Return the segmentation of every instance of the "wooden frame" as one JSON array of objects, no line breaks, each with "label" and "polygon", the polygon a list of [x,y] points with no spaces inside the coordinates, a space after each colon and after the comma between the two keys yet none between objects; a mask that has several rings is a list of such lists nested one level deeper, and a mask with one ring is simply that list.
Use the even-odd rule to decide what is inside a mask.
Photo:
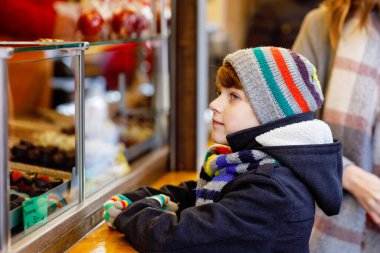
[{"label": "wooden frame", "polygon": [[173,1],[173,16],[170,54],[171,54],[171,112],[171,126],[172,126],[170,147],[171,151],[171,169],[175,170],[196,171],[196,165],[196,93],[196,57],[197,53],[196,49],[197,41],[197,1],[191,0],[182,0],[180,1]]}]

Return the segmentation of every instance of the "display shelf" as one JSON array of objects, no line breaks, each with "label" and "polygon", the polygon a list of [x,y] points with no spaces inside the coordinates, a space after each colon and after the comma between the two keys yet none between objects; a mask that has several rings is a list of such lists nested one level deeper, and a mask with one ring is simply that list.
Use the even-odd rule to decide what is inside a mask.
[{"label": "display shelf", "polygon": [[[163,133],[167,135],[168,127],[159,125],[167,120],[167,111],[163,113],[163,100],[169,96],[162,93],[168,91],[168,56],[167,45],[168,35],[166,27],[167,22],[161,17],[161,35],[152,30],[153,35],[140,38],[99,41],[94,42],[46,40],[40,41],[0,41],[0,57],[1,61],[0,72],[1,81],[0,97],[4,103],[0,104],[0,128],[3,141],[0,144],[0,159],[2,171],[8,172],[8,148],[12,138],[9,136],[8,109],[12,112],[13,108],[8,108],[8,95],[15,95],[8,92],[7,87],[23,87],[25,78],[20,78],[20,86],[7,77],[7,66],[12,76],[33,76],[35,70],[27,66],[44,65],[40,70],[48,76],[51,87],[56,88],[53,83],[60,78],[70,85],[68,93],[75,105],[74,113],[67,117],[67,121],[56,125],[55,118],[44,117],[44,125],[58,132],[72,124],[75,134],[75,153],[76,163],[72,178],[72,184],[70,195],[74,199],[66,207],[50,215],[45,223],[37,224],[29,229],[10,235],[8,204],[8,175],[0,173],[0,218],[3,225],[0,232],[0,249],[2,253],[11,252],[23,252],[66,249],[102,220],[100,215],[102,204],[110,195],[131,189],[159,176],[166,171],[169,157],[167,143]],[[132,133],[139,137],[137,141],[125,142],[124,155],[128,161],[132,161],[130,170],[122,174],[116,171],[112,180],[105,182],[93,191],[86,194],[86,169],[89,177],[91,171],[98,179],[113,168],[98,168],[100,173],[86,165],[86,159],[94,163],[100,156],[95,152],[87,159],[86,151],[99,151],[103,147],[102,157],[109,157],[108,152],[113,149],[99,141],[94,148],[85,148],[87,143],[96,143],[98,139],[87,139],[88,131],[97,131],[106,143],[113,132],[111,125],[119,123],[110,116],[107,121],[95,120],[92,129],[87,128],[90,124],[85,116],[90,114],[86,102],[92,87],[106,80],[106,90],[114,91],[115,87],[109,89],[109,76],[116,76],[117,82],[116,90],[123,92],[119,102],[114,103],[114,109],[126,118],[121,123],[129,121],[129,126],[145,126],[151,130],[152,135]],[[131,105],[127,95],[133,93],[130,88],[133,84],[129,76],[123,78],[123,73],[107,73],[117,66],[122,66],[121,72],[132,62],[136,60],[136,79],[137,87],[144,86],[141,90],[148,99],[142,103],[141,99],[134,99],[140,103]],[[40,114],[14,115],[16,120],[31,121],[33,126],[37,126]],[[57,74],[55,67],[57,62],[64,63],[60,66],[68,70],[64,75]],[[108,111],[98,107],[93,107],[93,114],[98,115],[110,113],[112,109]],[[41,84],[40,79],[36,78],[31,88],[38,91]],[[37,128],[36,132],[42,133],[46,132],[46,127]],[[128,51],[131,45],[136,46],[136,52]],[[21,66],[25,66],[22,73],[14,70]],[[122,152],[118,152],[115,161],[124,160],[119,157]],[[114,65],[104,65],[115,58]],[[22,132],[28,136],[32,135],[33,128],[30,133]],[[120,146],[120,141],[110,145]],[[124,79],[125,85],[119,85]],[[90,80],[99,77],[95,82]],[[147,56],[147,50],[152,54]],[[151,57],[149,63],[146,57]],[[37,112],[42,108],[36,107]],[[149,85],[150,91],[145,89]],[[20,88],[21,92],[28,93]],[[162,8],[165,6],[162,0]]]},{"label": "display shelf", "polygon": [[13,48],[7,47],[0,47],[0,97],[1,101],[0,106],[0,225],[0,252],[8,252],[10,244],[10,226],[9,215],[8,210],[9,210],[8,175],[8,128],[7,124],[8,120],[8,89],[7,85],[8,77],[7,60],[12,56],[13,52]]},{"label": "display shelf", "polygon": [[169,151],[167,145],[150,153],[131,163],[132,172],[124,177],[117,178],[101,190],[103,192],[97,192],[89,197],[85,204],[78,205],[68,210],[65,214],[61,215],[45,226],[45,229],[41,229],[32,234],[28,235],[13,243],[12,248],[12,252],[28,253],[31,252],[63,252],[69,248],[78,241],[102,221],[102,207],[104,202],[111,196],[118,193],[129,191],[143,185],[150,184],[167,171],[168,157]]},{"label": "display shelf", "polygon": [[[53,62],[56,60],[64,60],[66,65],[72,70],[72,74],[68,77],[72,83],[75,100],[75,114],[66,118],[73,123],[75,117],[76,135],[76,139],[75,144],[76,148],[77,166],[84,169],[77,170],[76,181],[77,196],[74,204],[69,204],[64,212],[61,210],[50,218],[46,224],[40,224],[25,232],[12,235],[12,244],[17,252],[22,252],[28,249],[19,243],[25,241],[26,238],[34,238],[39,236],[44,233],[42,227],[47,228],[52,226],[63,217],[75,215],[71,214],[74,207],[83,203],[85,199],[92,199],[94,195],[104,195],[103,190],[110,182],[105,182],[100,188],[93,191],[86,196],[85,186],[86,184],[85,143],[88,141],[85,136],[86,131],[91,129],[85,129],[84,125],[86,107],[85,103],[86,97],[84,84],[86,72],[85,73],[86,66],[91,67],[91,64],[100,66],[109,55],[118,56],[119,52],[124,52],[122,47],[128,47],[134,43],[140,51],[146,43],[151,44],[154,51],[161,52],[161,37],[156,36],[150,38],[127,40],[106,41],[93,43],[81,42],[0,42],[0,46],[6,46],[12,48],[16,57],[8,62],[12,67],[24,64],[32,64],[44,61]],[[161,133],[157,131],[157,119],[163,116],[160,109],[156,106],[163,102],[155,98],[148,106],[144,105],[130,108],[120,109],[127,104],[120,104],[117,106],[121,116],[127,119],[136,119],[139,124],[152,124],[152,135],[126,148],[124,154],[128,161],[138,161],[142,155],[148,155],[163,146]],[[151,82],[154,87],[154,92],[153,96],[159,96],[160,89],[161,75],[158,71],[162,71],[162,61],[159,60],[160,54],[151,56],[158,58],[152,62],[153,74],[145,82]],[[30,116],[32,126],[38,125],[38,118],[35,118],[36,114]],[[133,180],[133,171],[119,176],[130,178],[128,180]],[[44,126],[48,125],[54,129],[54,126],[49,125],[50,117],[44,117]],[[28,115],[23,115],[26,117],[18,117],[19,121],[28,122]],[[41,245],[34,239],[33,247],[41,249]],[[36,132],[43,133],[45,128],[37,128]],[[145,58],[137,58],[137,64],[140,64]],[[97,76],[101,76],[103,72],[93,72]],[[101,203],[97,203],[97,208],[101,207]],[[95,114],[102,113],[98,109]],[[42,52],[42,54],[33,54],[36,52]],[[97,126],[102,125],[99,120]],[[28,136],[33,134],[31,130]],[[55,129],[59,131],[60,126]],[[57,238],[52,238],[49,240],[54,240]],[[55,124],[52,120],[51,124]],[[164,167],[160,166],[160,170]],[[106,167],[103,171],[107,171]],[[123,187],[120,185],[115,187]]]},{"label": "display shelf", "polygon": [[12,47],[14,51],[14,53],[18,53],[36,51],[46,50],[63,49],[87,49],[90,43],[86,42],[50,42],[28,41],[16,41],[12,42],[8,41],[0,41],[0,47]]},{"label": "display shelf", "polygon": [[138,38],[122,39],[114,40],[110,40],[102,41],[90,42],[90,46],[109,45],[116,44],[135,43],[139,43],[148,41],[157,40],[161,39],[161,36],[157,35],[153,36]]},{"label": "display shelf", "polygon": [[[31,221],[26,223],[28,227],[19,226],[13,229],[12,241],[18,240],[29,234],[33,234],[58,214],[70,209],[79,202],[83,201],[83,180],[73,180],[73,178],[83,178],[83,142],[83,99],[84,51],[89,47],[89,43],[85,42],[68,43],[62,42],[30,42],[21,41],[17,42],[0,42],[0,47],[12,48],[13,55],[4,62],[4,72],[0,73],[2,79],[1,108],[3,115],[0,128],[4,134],[2,139],[7,141],[1,143],[1,159],[4,163],[1,170],[7,172],[1,179],[0,185],[5,188],[4,198],[1,196],[1,214],[5,219],[1,226],[8,230],[1,233],[2,245],[1,252],[9,252],[5,245],[9,245],[10,225],[14,226],[14,220],[21,224],[21,217],[25,217]],[[40,92],[31,94],[31,91],[39,91],[41,84],[39,78],[35,79],[29,90],[17,89],[27,81],[26,76],[48,76],[50,58],[64,56],[70,59],[73,73],[72,81],[75,88],[75,116],[71,120],[77,127],[73,140],[74,149],[72,151],[74,159],[75,173],[70,173],[70,179],[57,178],[57,180],[63,180],[64,184],[57,186],[49,183],[56,179],[46,173],[42,173],[32,166],[27,166],[30,170],[16,173],[17,175],[10,180],[9,169],[13,170],[8,160],[13,154],[9,154],[9,149],[17,146],[9,140],[15,132],[13,128],[9,129],[10,118],[16,119],[18,115],[13,113],[14,99],[21,95],[14,90],[24,93],[29,97]],[[26,140],[15,149],[18,155],[31,155],[28,159],[44,161],[46,162],[48,158],[52,161],[63,154],[56,153],[57,148],[44,147],[31,144]],[[33,211],[27,211],[21,206],[9,214],[9,199],[10,195],[8,186],[13,188],[15,194],[23,194],[30,204]],[[68,204],[56,209],[47,216],[49,205],[41,204],[50,201],[44,193],[48,191],[67,195],[64,202]],[[21,77],[18,82],[13,78],[15,74]],[[27,132],[29,137],[33,135],[33,128]],[[53,167],[45,166],[41,169],[48,171]],[[69,194],[70,190],[67,186],[69,183],[73,191]],[[27,103],[27,107],[33,108],[34,105]],[[35,133],[40,128],[37,124]],[[43,68],[32,68],[37,66],[43,66]],[[24,71],[15,72],[17,68]],[[32,66],[26,68],[22,66]],[[8,71],[12,73],[8,76]]]},{"label": "display shelf", "polygon": [[65,49],[86,48],[95,46],[99,46],[116,45],[132,43],[140,43],[150,41],[157,41],[162,39],[162,36],[158,35],[153,36],[138,38],[123,39],[113,40],[97,41],[93,42],[73,41],[60,41],[62,40],[54,41],[0,41],[0,47],[6,47],[13,48],[14,53],[19,53],[28,52],[49,50],[60,49]]}]

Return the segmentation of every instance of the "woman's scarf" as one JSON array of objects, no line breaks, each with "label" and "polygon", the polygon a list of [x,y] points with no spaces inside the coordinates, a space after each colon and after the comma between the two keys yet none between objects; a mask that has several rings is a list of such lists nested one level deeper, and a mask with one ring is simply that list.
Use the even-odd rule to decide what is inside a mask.
[{"label": "woman's scarf", "polygon": [[[343,142],[344,165],[352,163],[369,172],[380,175],[380,124],[379,109],[380,59],[380,37],[379,18],[373,14],[368,20],[366,29],[359,29],[359,20],[356,16],[346,23],[339,42],[325,96],[325,103],[323,113],[323,120],[328,123],[332,130],[334,137],[339,139]],[[374,229],[374,225],[366,220],[365,211],[352,195],[345,192],[342,208],[339,215],[331,217],[326,216],[318,209],[315,223],[310,242],[310,250],[314,253],[330,253],[341,252],[349,253],[372,252],[380,252],[380,230]]]},{"label": "woman's scarf", "polygon": [[210,147],[206,154],[205,160],[201,170],[196,189],[196,206],[217,201],[224,186],[239,175],[251,170],[255,169],[264,164],[273,164],[275,167],[279,165],[275,160],[259,150],[246,150],[232,153],[231,148],[223,145],[215,145]]}]

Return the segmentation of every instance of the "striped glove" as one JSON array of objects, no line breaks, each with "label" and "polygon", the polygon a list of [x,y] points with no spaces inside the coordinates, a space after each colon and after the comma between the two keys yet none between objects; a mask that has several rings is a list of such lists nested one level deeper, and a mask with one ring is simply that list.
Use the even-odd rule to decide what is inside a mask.
[{"label": "striped glove", "polygon": [[116,229],[115,225],[114,227],[114,222],[116,218],[128,205],[132,203],[132,201],[125,196],[120,194],[119,194],[112,196],[110,199],[105,202],[103,207],[104,207],[103,217],[105,220],[108,227],[112,229]]},{"label": "striped glove", "polygon": [[162,194],[157,194],[159,195],[155,195],[148,197],[145,198],[150,199],[154,199],[159,202],[160,205],[162,209],[171,213],[175,214],[175,213],[178,209],[178,204],[174,202],[170,201],[170,197],[166,195]]}]

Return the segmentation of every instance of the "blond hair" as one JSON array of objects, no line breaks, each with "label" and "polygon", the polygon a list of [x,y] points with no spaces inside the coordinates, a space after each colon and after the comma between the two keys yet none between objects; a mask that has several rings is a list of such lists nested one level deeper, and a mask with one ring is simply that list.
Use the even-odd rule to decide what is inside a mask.
[{"label": "blond hair", "polygon": [[357,11],[359,14],[359,27],[362,28],[364,27],[366,23],[370,13],[374,8],[378,0],[325,0],[323,4],[326,6],[329,11],[330,17],[330,30],[329,34],[331,46],[336,47],[344,25],[349,18],[351,18]]}]

